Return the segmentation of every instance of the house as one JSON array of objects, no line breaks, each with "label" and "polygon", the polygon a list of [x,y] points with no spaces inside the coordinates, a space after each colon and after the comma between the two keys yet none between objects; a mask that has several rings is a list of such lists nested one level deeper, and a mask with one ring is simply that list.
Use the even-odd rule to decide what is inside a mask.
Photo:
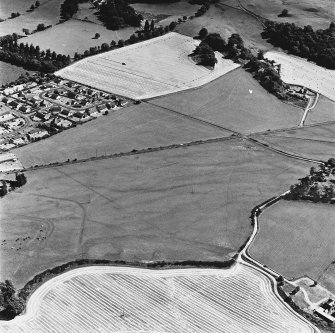
[{"label": "house", "polygon": [[9,104],[12,108],[16,109],[22,106],[21,105],[21,104],[14,100],[12,100]]},{"label": "house", "polygon": [[100,104],[102,105],[97,105],[96,108],[97,111],[102,113],[103,112],[108,110],[107,106],[104,104]]},{"label": "house", "polygon": [[66,117],[70,117],[73,113],[74,112],[68,109],[63,109],[60,114],[61,116]]},{"label": "house", "polygon": [[61,112],[62,110],[63,109],[59,106],[52,106],[51,108],[50,106],[49,112],[56,113],[54,114]]},{"label": "house", "polygon": [[35,129],[33,130],[27,134],[28,139],[31,140],[41,139],[46,137],[50,135],[49,134],[46,130],[40,129]]},{"label": "house", "polygon": [[73,120],[76,121],[86,121],[90,119],[90,116],[85,112],[76,112],[73,116]]},{"label": "house", "polygon": [[22,105],[23,106],[19,107],[19,110],[24,113],[29,113],[31,111],[31,107],[30,106]]},{"label": "house", "polygon": [[59,95],[55,93],[54,93],[50,95],[50,98],[56,100],[60,99],[60,95]]}]

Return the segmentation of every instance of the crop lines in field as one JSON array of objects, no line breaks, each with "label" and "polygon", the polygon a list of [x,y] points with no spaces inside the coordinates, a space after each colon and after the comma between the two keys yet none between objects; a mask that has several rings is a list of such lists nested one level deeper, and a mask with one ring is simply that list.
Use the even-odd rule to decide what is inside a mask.
[{"label": "crop lines in field", "polygon": [[335,70],[329,70],[295,56],[291,56],[280,52],[271,51],[264,54],[265,58],[275,61],[276,64],[281,64],[281,68],[280,75],[283,81],[290,84],[294,84],[303,86],[313,90],[325,96],[334,101],[335,101]]},{"label": "crop lines in field", "polygon": [[240,66],[229,60],[223,59],[221,53],[215,53],[218,61],[213,71],[201,66],[197,66],[188,56],[200,42],[177,33],[170,33],[163,36],[84,59],[57,72],[56,75],[102,90],[135,99],[144,99],[201,86]]},{"label": "crop lines in field", "polygon": [[269,279],[260,272],[249,266],[237,264],[232,269],[188,269],[154,270],[136,268],[103,266],[87,267],[70,271],[46,282],[29,299],[26,313],[10,322],[0,322],[0,332],[6,332],[105,332],[198,333],[216,333],[220,332],[233,333],[286,333],[313,332],[314,328],[291,312],[273,293]]}]

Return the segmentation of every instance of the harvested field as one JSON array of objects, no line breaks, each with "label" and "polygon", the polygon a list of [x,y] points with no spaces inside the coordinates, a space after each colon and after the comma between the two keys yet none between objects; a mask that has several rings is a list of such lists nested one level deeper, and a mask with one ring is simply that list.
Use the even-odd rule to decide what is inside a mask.
[{"label": "harvested field", "polygon": [[[42,23],[46,26],[55,24],[59,22],[60,16],[60,5],[65,0],[40,0],[41,5],[36,9],[32,12],[20,11],[24,8],[29,9],[31,5],[37,1],[31,1],[31,2],[19,0],[14,2],[13,0],[9,1],[12,3],[7,3],[8,0],[4,0],[4,11],[12,10],[12,8],[18,8],[15,12],[19,11],[22,15],[13,19],[9,19],[5,21],[0,23],[0,37],[9,34],[16,33],[20,35],[24,35],[22,29],[24,28],[28,29],[32,31],[36,29],[38,24]],[[25,43],[26,39],[20,41]],[[1,0],[2,4],[3,0]]]},{"label": "harvested field", "polygon": [[285,136],[267,135],[260,135],[254,137],[259,141],[268,144],[272,147],[279,149],[283,151],[307,158],[320,160],[325,161],[331,157],[335,157],[335,143],[333,139],[325,141],[311,138],[309,139],[304,139]]},{"label": "harvested field", "polygon": [[163,146],[176,143],[182,143],[204,139],[227,136],[231,135],[231,132],[220,130],[210,126],[169,113],[160,108],[142,103],[141,105],[121,109],[107,116],[103,116],[86,124],[68,130],[44,140],[16,149],[13,151],[25,167],[59,161],[63,161],[76,158],[80,159],[107,154],[130,151],[134,149],[139,149]]},{"label": "harvested field", "polygon": [[262,131],[269,129],[284,128],[298,125],[304,111],[281,102],[274,96],[270,94],[248,73],[241,69],[237,69],[222,77],[200,88],[168,96],[165,96],[151,100],[150,103],[161,106],[206,120],[236,131],[244,133],[248,133]]},{"label": "harvested field", "polygon": [[253,268],[239,264],[229,270],[215,269],[177,269],[157,271],[132,268],[110,267],[90,267],[73,270],[48,281],[39,288],[29,300],[27,313],[9,322],[0,322],[0,328],[2,332],[22,331],[27,332],[84,332],[166,332],[181,333],[190,332],[199,333],[226,332],[235,333],[246,332],[283,333],[316,332],[316,329],[284,305],[273,293],[269,279]]},{"label": "harvested field", "polygon": [[262,38],[260,34],[263,30],[261,23],[259,22],[253,17],[245,13],[244,11],[226,6],[224,6],[225,2],[217,4],[212,4],[209,10],[203,15],[187,21],[177,26],[175,31],[193,37],[198,35],[199,30],[203,27],[207,28],[209,32],[216,32],[221,34],[226,40],[230,37],[232,33],[239,33],[247,46],[255,50],[260,49],[269,49],[274,48]]},{"label": "harvested field", "polygon": [[335,102],[323,96],[320,96],[318,101],[316,105],[313,109],[309,111],[307,116],[306,118],[305,125],[329,121],[335,121]]},{"label": "harvested field", "polygon": [[208,69],[202,66],[197,66],[188,56],[200,42],[176,33],[170,33],[163,36],[90,57],[77,62],[57,72],[56,75],[109,92],[135,99],[145,99],[192,88],[200,86],[215,79],[240,66],[229,60],[224,59],[217,53],[218,62],[213,70]]},{"label": "harvested field", "polygon": [[[171,3],[135,3],[131,5],[136,11],[142,13],[143,17],[149,19],[154,19],[160,23],[158,24],[167,25],[172,21],[176,21],[184,16],[189,16],[194,15],[196,11],[200,8],[200,5],[192,5],[187,1],[182,1]],[[162,18],[164,19],[162,23]],[[163,18],[167,16],[167,18]]]},{"label": "harvested field", "polygon": [[[113,260],[121,259],[129,261],[138,260],[225,260],[230,258],[245,241],[252,231],[249,216],[254,206],[278,193],[283,192],[300,177],[308,172],[310,164],[289,159],[271,153],[241,140],[233,139],[225,142],[202,145],[72,165],[63,167],[27,172],[28,184],[1,199],[1,220],[0,233],[2,238],[7,240],[6,246],[0,246],[0,281],[9,278],[19,287],[39,271],[78,258],[103,258]],[[21,240],[29,236],[28,241]]]},{"label": "harvested field", "polygon": [[[121,39],[127,39],[139,28],[132,27],[128,27],[117,31],[107,30],[104,26],[72,19],[61,24],[53,26],[53,27],[44,31],[36,33],[25,38],[23,42],[31,43],[40,46],[41,50],[49,49],[58,53],[73,56],[77,52],[82,53],[86,50],[90,50],[90,47],[99,46],[104,43],[110,43],[113,39],[117,42]],[[95,33],[100,33],[100,39],[95,39]]]},{"label": "harvested field", "polygon": [[[325,0],[317,0],[319,1],[311,0],[268,0],[267,1],[261,0],[240,0],[243,6],[261,16],[274,21],[294,23],[299,26],[311,25],[315,30],[320,29],[324,29],[329,27],[330,22],[334,20],[335,5],[333,1]],[[287,9],[291,16],[287,17],[277,17],[283,9]]]},{"label": "harvested field", "polygon": [[302,58],[285,54],[285,53],[270,51],[265,54],[265,57],[276,62],[276,63],[281,64],[281,68],[280,75],[283,81],[287,83],[300,85],[313,90],[335,102],[335,70],[326,69]]},{"label": "harvested field", "polygon": [[288,278],[292,279],[306,275],[315,280],[318,280],[330,263],[334,260],[335,254],[334,242],[335,230],[333,226],[335,219],[335,212],[333,206],[326,204],[316,204],[309,202],[282,201],[266,209],[264,213],[260,216],[260,230],[253,243],[249,252],[251,256]]},{"label": "harvested field", "polygon": [[0,61],[0,86],[4,84],[10,83],[19,78],[20,75],[25,73],[28,72],[32,73],[31,72],[24,69],[23,68]]}]

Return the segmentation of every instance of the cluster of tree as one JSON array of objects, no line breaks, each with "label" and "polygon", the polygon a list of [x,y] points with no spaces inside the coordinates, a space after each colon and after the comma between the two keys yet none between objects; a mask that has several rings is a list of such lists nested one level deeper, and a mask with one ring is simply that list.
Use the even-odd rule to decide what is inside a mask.
[{"label": "cluster of tree", "polygon": [[310,174],[308,176],[301,178],[299,183],[291,186],[290,188],[290,192],[286,195],[285,199],[290,200],[310,200],[316,202],[333,203],[335,198],[335,187],[331,181],[327,182],[327,178],[328,178],[330,174],[335,174],[335,159],[331,158],[325,163],[320,166],[319,170],[316,170],[313,166],[310,170]]},{"label": "cluster of tree", "polygon": [[60,15],[62,20],[67,20],[69,19],[78,11],[79,7],[79,3],[84,3],[89,1],[87,0],[65,0],[61,5],[60,11]]},{"label": "cluster of tree", "polygon": [[12,191],[16,189],[16,188],[21,187],[26,184],[27,180],[25,175],[22,173],[17,173],[14,181],[9,181],[1,180],[2,186],[0,190],[0,197],[1,197],[5,196],[8,192],[8,183],[10,186],[11,191]]},{"label": "cluster of tree", "polygon": [[33,70],[40,71],[45,73],[49,73],[53,72],[70,64],[71,60],[70,56],[63,55],[52,52],[49,49],[45,51],[40,50],[39,46],[35,46],[22,43],[18,44],[17,39],[17,35],[14,34],[5,36],[0,39],[0,45],[2,49],[0,49],[0,60],[6,62],[10,63],[14,65],[22,67],[28,70]]},{"label": "cluster of tree", "polygon": [[204,15],[210,7],[210,3],[209,2],[205,2],[197,11],[195,14],[195,17],[198,17]]},{"label": "cluster of tree", "polygon": [[217,62],[214,51],[213,50],[208,44],[202,41],[190,55],[195,62],[199,65],[214,67]]},{"label": "cluster of tree", "polygon": [[12,12],[10,18],[15,18],[20,16],[21,14],[18,12],[14,13],[16,12]]},{"label": "cluster of tree", "polygon": [[16,292],[15,288],[13,284],[10,280],[5,280],[5,282],[0,282],[0,309],[1,319],[5,319],[8,320],[12,319],[17,315],[21,313],[24,309],[24,304],[23,300],[19,297],[16,296]]},{"label": "cluster of tree", "polygon": [[287,9],[283,9],[281,13],[277,15],[279,16],[277,17],[290,17],[291,16],[288,11]]},{"label": "cluster of tree", "polygon": [[83,54],[76,52],[74,56],[75,61],[97,54],[109,51],[118,48],[122,47],[153,38],[160,36],[170,31],[174,30],[177,24],[176,22],[171,22],[168,26],[163,27],[161,26],[156,28],[153,21],[149,24],[148,20],[143,31],[138,31],[137,34],[133,34],[126,40],[122,40],[122,39],[117,42],[112,40],[110,44],[104,42],[101,46],[93,47],[92,46],[89,50],[85,50]]},{"label": "cluster of tree", "polygon": [[37,32],[45,30],[51,27],[51,25],[45,26],[45,24],[41,23],[42,24],[38,24],[36,30],[37,31],[39,31]]},{"label": "cluster of tree", "polygon": [[141,21],[143,20],[143,16],[141,14],[137,14],[133,8],[124,0],[107,0],[98,6],[98,14],[100,19],[105,25],[109,29],[113,30],[117,30],[121,27],[128,25],[138,27],[141,25]]},{"label": "cluster of tree", "polygon": [[266,21],[264,30],[262,33],[262,37],[275,46],[280,47],[295,55],[306,58],[311,61],[313,61],[320,65],[330,69],[335,69],[335,22],[331,22],[329,28],[323,30],[321,29],[314,31],[312,27],[308,25],[303,28],[297,26],[293,23],[278,23],[270,21]]},{"label": "cluster of tree", "polygon": [[229,37],[227,42],[217,33],[211,33],[209,34],[206,28],[202,28],[199,32],[198,38],[202,39],[202,43],[206,43],[214,51],[221,52],[226,57],[236,62],[244,64],[245,68],[251,72],[256,80],[268,91],[273,94],[282,99],[286,99],[286,93],[287,85],[281,80],[278,72],[275,68],[273,62],[264,59],[262,50],[259,52],[258,57],[255,57],[249,49],[244,46],[244,43],[240,35],[235,33]]},{"label": "cluster of tree", "polygon": [[33,11],[40,6],[40,2],[38,1],[36,1],[34,5],[33,3],[28,11],[30,12]]}]

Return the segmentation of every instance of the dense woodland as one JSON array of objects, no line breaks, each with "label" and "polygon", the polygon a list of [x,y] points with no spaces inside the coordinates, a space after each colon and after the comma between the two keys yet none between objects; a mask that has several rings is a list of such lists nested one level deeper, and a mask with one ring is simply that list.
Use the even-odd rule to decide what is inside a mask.
[{"label": "dense woodland", "polygon": [[290,193],[286,195],[285,199],[290,200],[309,200],[315,202],[331,203],[335,203],[335,158],[330,158],[328,161],[320,166],[319,170],[316,170],[313,166],[310,170],[310,174],[308,176],[301,178],[299,183],[290,187]]},{"label": "dense woodland", "polygon": [[18,66],[22,67],[28,70],[40,71],[45,73],[49,73],[53,72],[70,64],[71,60],[69,56],[58,54],[49,50],[43,51],[40,50],[39,46],[35,46],[22,43],[18,43],[17,37],[16,33],[12,35],[8,35],[0,38],[0,47],[3,49],[0,49],[0,60]]},{"label": "dense woodland", "polygon": [[0,320],[8,320],[12,319],[23,311],[25,305],[23,300],[19,297],[16,296],[16,292],[15,288],[10,280],[5,280],[5,282],[0,282]]},{"label": "dense woodland", "polygon": [[293,23],[278,23],[270,21],[266,21],[264,31],[261,36],[267,40],[272,44],[288,51],[293,54],[315,62],[319,65],[331,69],[335,69],[335,22],[332,21],[328,29],[314,31],[312,27],[308,25],[302,28],[297,26]]}]

